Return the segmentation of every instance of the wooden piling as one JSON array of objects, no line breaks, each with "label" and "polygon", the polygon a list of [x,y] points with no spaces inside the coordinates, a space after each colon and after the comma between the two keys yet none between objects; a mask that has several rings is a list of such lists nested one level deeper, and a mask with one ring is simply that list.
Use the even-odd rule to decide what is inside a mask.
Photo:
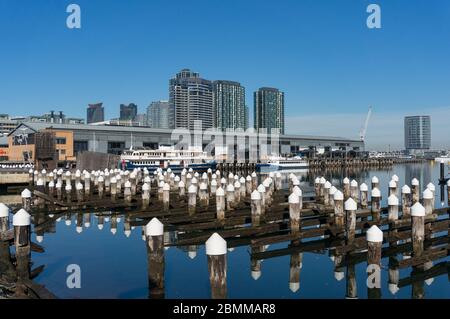
[{"label": "wooden piling", "polygon": [[294,193],[293,193],[288,197],[289,206],[290,226],[291,234],[295,235],[299,233],[300,231],[300,203],[298,195]]},{"label": "wooden piling", "polygon": [[348,197],[349,199],[351,195],[350,192],[350,181],[348,177],[345,177],[343,180],[343,189],[344,201],[347,201]]},{"label": "wooden piling", "polygon": [[0,232],[7,232],[9,229],[9,207],[2,203],[0,203]]},{"label": "wooden piling", "polygon": [[233,185],[232,184],[228,184],[226,188],[226,206],[228,211],[233,210],[233,209],[235,205],[235,189]]},{"label": "wooden piling", "polygon": [[388,197],[392,195],[398,196],[397,195],[397,183],[393,180],[392,179],[389,183],[388,192]]},{"label": "wooden piling", "polygon": [[197,191],[197,187],[194,185],[190,185],[188,189],[188,211],[189,215],[191,215],[195,214],[196,210],[196,205]]},{"label": "wooden piling", "polygon": [[363,182],[360,186],[360,204],[362,209],[367,209],[368,207],[368,186],[364,183]]},{"label": "wooden piling", "polygon": [[216,191],[216,214],[217,220],[222,221],[225,219],[225,210],[226,206],[225,199],[225,192],[223,188],[219,187]]},{"label": "wooden piling", "polygon": [[252,225],[255,226],[259,226],[261,221],[262,207],[261,193],[260,193],[256,190],[254,190],[251,194],[251,211]]},{"label": "wooden piling", "polygon": [[412,195],[412,205],[413,205],[418,202],[419,202],[420,198],[420,188],[419,181],[415,178],[411,181],[412,189],[411,187]]},{"label": "wooden piling", "polygon": [[381,218],[381,208],[380,204],[381,200],[381,193],[379,189],[377,188],[373,188],[371,192],[371,206],[372,220],[377,221],[379,221]]},{"label": "wooden piling", "polygon": [[425,230],[424,221],[426,213],[425,208],[417,201],[411,208],[412,229],[411,236],[412,234],[413,254],[416,258],[422,255],[424,250],[424,246]]},{"label": "wooden piling", "polygon": [[432,191],[428,188],[423,192],[423,205],[425,209],[425,215],[427,216],[432,214],[433,210],[433,203],[434,195]]},{"label": "wooden piling", "polygon": [[30,276],[30,259],[31,247],[30,243],[31,231],[31,217],[29,213],[23,209],[21,209],[13,216],[14,238],[15,247],[16,251],[16,260],[17,266],[16,266],[18,278],[20,280],[28,280]]},{"label": "wooden piling", "polygon": [[358,182],[356,180],[352,180],[350,184],[350,196],[357,204],[359,201],[359,195]]},{"label": "wooden piling", "polygon": [[209,279],[210,279],[211,295],[212,299],[225,299],[227,296],[227,261],[226,257],[227,249],[227,244],[225,240],[218,234],[214,233],[205,243],[207,257],[208,261]]},{"label": "wooden piling", "polygon": [[402,218],[408,218],[410,217],[411,203],[411,190],[409,186],[408,185],[404,185],[402,188]]},{"label": "wooden piling", "polygon": [[25,189],[21,192],[22,206],[25,211],[31,211],[32,195],[31,191],[27,190],[29,189]]},{"label": "wooden piling", "polygon": [[351,197],[345,202],[346,224],[346,234],[348,244],[353,242],[355,238],[356,226],[356,220],[357,202]]},{"label": "wooden piling", "polygon": [[170,205],[170,180],[169,183],[164,183],[163,188],[163,207],[164,211],[169,211]]}]

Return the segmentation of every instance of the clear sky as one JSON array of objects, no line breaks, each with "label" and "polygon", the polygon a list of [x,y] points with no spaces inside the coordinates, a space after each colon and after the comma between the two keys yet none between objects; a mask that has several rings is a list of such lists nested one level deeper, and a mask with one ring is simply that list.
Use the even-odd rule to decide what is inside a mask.
[{"label": "clear sky", "polygon": [[[369,105],[373,105],[374,113],[367,132],[368,147],[401,149],[403,142],[403,115],[431,114],[433,147],[450,147],[447,127],[450,121],[450,1],[446,0],[276,0],[128,0],[124,1],[100,0],[0,0],[0,112],[14,115],[39,114],[53,110],[64,110],[69,116],[85,117],[87,103],[104,102],[107,118],[118,116],[119,103],[135,102],[142,113],[151,101],[168,98],[168,79],[182,68],[190,68],[208,79],[237,80],[247,88],[247,105],[253,110],[253,91],[262,86],[276,87],[286,92],[286,133],[334,135],[357,138]],[[66,28],[66,8],[71,2],[81,6],[81,30]],[[381,5],[382,29],[368,29],[366,8],[371,2]]]}]

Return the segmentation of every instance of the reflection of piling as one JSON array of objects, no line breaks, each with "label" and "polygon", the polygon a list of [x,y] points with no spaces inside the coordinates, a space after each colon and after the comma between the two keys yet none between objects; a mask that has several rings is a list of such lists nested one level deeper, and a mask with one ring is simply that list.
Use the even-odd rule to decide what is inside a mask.
[{"label": "reflection of piling", "polygon": [[165,293],[164,290],[164,272],[165,268],[164,251],[164,242],[163,238],[164,234],[164,226],[157,218],[153,218],[146,226],[146,236],[148,260],[148,271],[149,293],[149,297],[153,299],[159,299],[164,298]]},{"label": "reflection of piling", "polygon": [[368,271],[369,276],[368,285],[368,299],[377,299],[381,298],[381,257],[383,237],[383,233],[378,227],[374,225],[367,231],[366,236],[367,243],[368,247],[367,257]]},{"label": "reflection of piling", "polygon": [[303,254],[301,253],[295,253],[290,255],[290,263],[289,284],[289,289],[294,293],[298,291],[300,287],[300,274],[302,266],[302,260]]},{"label": "reflection of piling", "polygon": [[358,298],[357,293],[357,284],[356,277],[355,266],[356,265],[352,264],[348,266],[347,265],[346,280],[346,298],[349,299],[356,299]]},{"label": "reflection of piling", "polygon": [[208,266],[211,290],[211,297],[214,299],[225,299],[227,296],[227,261],[226,257],[227,249],[227,243],[219,234],[215,233],[205,242],[206,252],[208,260]]}]

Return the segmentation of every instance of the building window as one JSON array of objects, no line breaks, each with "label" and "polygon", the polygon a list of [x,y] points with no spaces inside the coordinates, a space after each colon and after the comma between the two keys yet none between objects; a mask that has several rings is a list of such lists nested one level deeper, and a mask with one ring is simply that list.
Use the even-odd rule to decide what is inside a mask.
[{"label": "building window", "polygon": [[66,138],[64,137],[57,137],[56,140],[56,144],[61,145],[65,145],[66,143]]},{"label": "building window", "polygon": [[78,154],[76,153],[86,151],[88,150],[88,141],[74,141],[74,154]]},{"label": "building window", "polygon": [[120,155],[125,148],[125,142],[108,142],[108,153],[113,154]]},{"label": "building window", "polygon": [[59,152],[60,155],[65,155],[66,154],[66,150],[64,149],[60,149]]}]

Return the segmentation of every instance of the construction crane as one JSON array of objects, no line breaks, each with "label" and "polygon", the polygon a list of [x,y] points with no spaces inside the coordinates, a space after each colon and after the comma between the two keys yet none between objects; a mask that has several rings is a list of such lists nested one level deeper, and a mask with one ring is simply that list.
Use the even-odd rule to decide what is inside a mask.
[{"label": "construction crane", "polygon": [[368,111],[364,125],[361,129],[360,132],[360,139],[363,143],[364,142],[367,130],[368,125],[371,115],[372,111],[372,107],[370,105]]}]

